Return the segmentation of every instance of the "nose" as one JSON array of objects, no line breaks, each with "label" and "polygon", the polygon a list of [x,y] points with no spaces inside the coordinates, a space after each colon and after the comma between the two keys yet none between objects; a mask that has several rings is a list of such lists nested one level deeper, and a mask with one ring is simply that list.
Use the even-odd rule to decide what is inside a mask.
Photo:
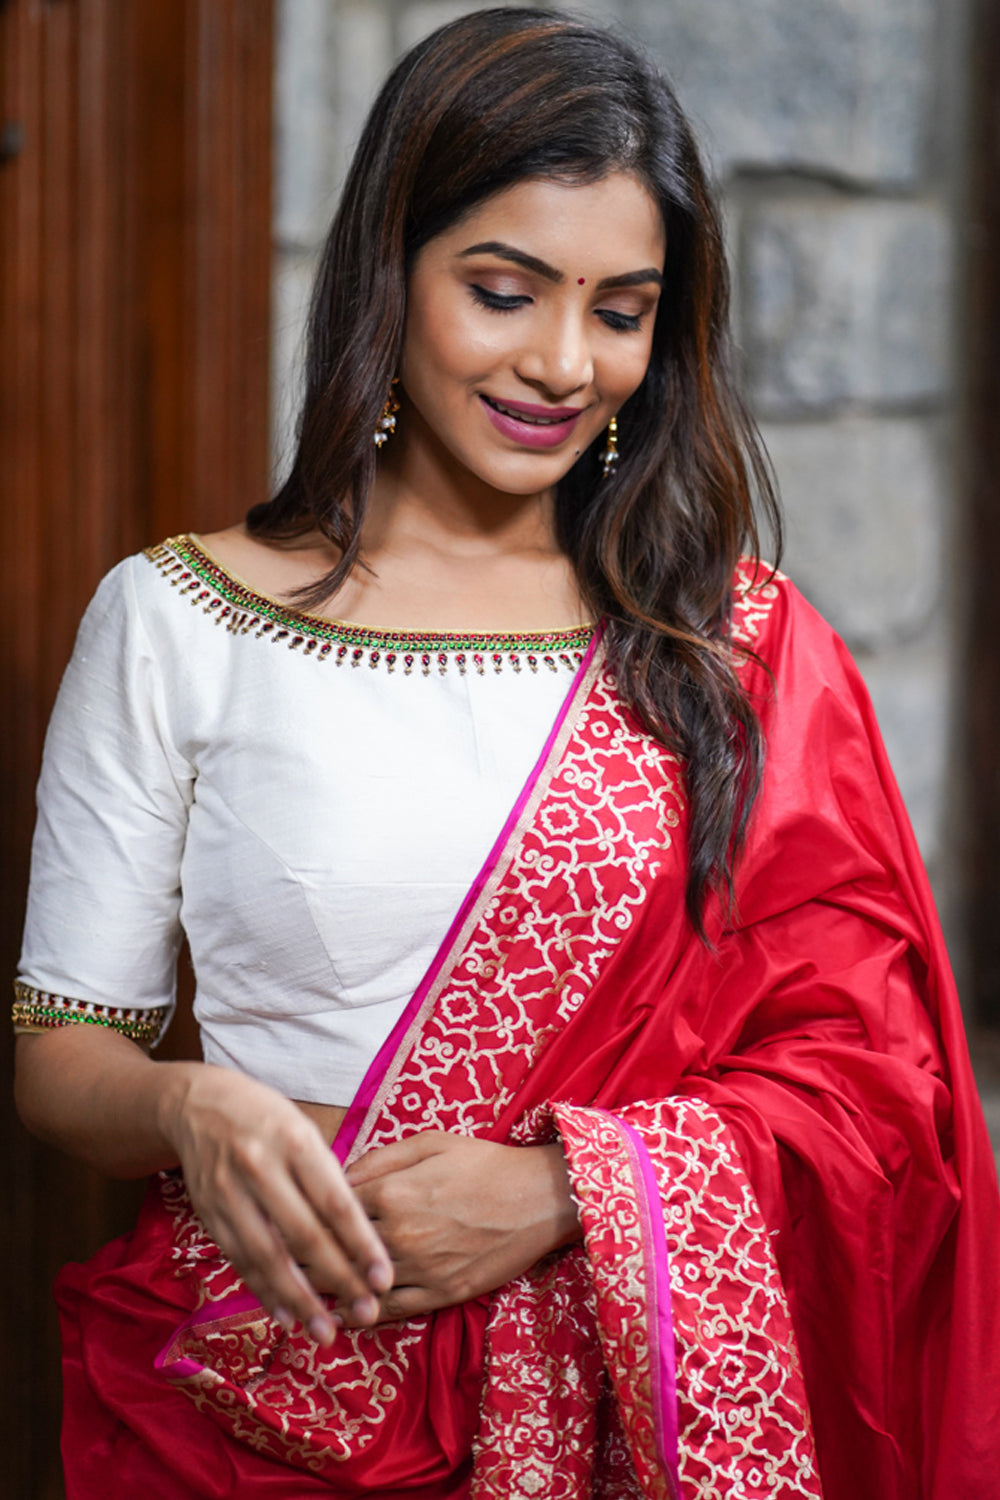
[{"label": "nose", "polygon": [[553,307],[550,317],[533,321],[528,340],[521,350],[516,362],[516,372],[520,378],[554,400],[563,400],[591,384],[593,379],[593,359],[583,313],[573,306]]}]

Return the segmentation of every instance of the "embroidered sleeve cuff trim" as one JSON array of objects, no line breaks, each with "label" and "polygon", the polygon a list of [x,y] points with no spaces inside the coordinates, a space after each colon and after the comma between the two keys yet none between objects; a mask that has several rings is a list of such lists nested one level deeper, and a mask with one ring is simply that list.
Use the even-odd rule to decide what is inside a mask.
[{"label": "embroidered sleeve cuff trim", "polygon": [[152,1044],[158,1040],[168,1018],[169,1006],[146,1008],[124,1008],[66,997],[39,990],[17,980],[14,985],[15,1002],[11,1013],[15,1030],[33,1032],[74,1024],[95,1025],[116,1031],[141,1044]]}]

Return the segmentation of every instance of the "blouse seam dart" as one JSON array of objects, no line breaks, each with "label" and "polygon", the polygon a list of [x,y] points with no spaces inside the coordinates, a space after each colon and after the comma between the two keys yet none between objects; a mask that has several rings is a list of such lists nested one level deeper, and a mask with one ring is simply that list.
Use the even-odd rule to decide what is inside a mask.
[{"label": "blouse seam dart", "polygon": [[144,556],[181,595],[191,595],[190,603],[234,635],[255,634],[321,661],[331,658],[339,665],[384,667],[391,675],[398,665],[406,676],[416,670],[428,677],[434,667],[443,676],[452,664],[463,676],[468,669],[484,676],[488,663],[499,674],[507,663],[519,674],[524,662],[533,674],[540,668],[576,670],[597,628],[591,624],[551,632],[426,632],[378,629],[298,612],[236,580],[188,535],[179,535],[144,550]]},{"label": "blouse seam dart", "polygon": [[250,838],[276,862],[298,894],[307,915],[312,930],[329,966],[330,971],[340,992],[344,992],[347,988],[334,962],[328,946],[317,923],[305,884],[279,852],[233,808],[226,800],[224,804],[228,813]]}]

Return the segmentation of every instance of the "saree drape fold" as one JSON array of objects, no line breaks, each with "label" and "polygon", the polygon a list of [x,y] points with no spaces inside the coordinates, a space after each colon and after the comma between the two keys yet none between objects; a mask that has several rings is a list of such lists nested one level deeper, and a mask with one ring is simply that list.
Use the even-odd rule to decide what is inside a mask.
[{"label": "saree drape fold", "polygon": [[[362,1087],[335,1147],[347,1159],[420,1130],[445,1129],[523,1145],[562,1140],[585,1237],[490,1297],[427,1317],[342,1336],[329,1352],[284,1332],[262,1313],[200,1227],[177,1175],[160,1177],[134,1235],[64,1273],[58,1290],[66,1331],[68,1500],[139,1492],[220,1498],[228,1494],[524,1497],[528,1500],[719,1496],[891,1500],[989,1500],[1000,1495],[1000,1213],[994,1168],[968,1063],[962,1023],[924,874],[859,677],[843,646],[785,579],[738,575],[733,640],[757,653],[739,666],[764,723],[769,760],[740,873],[737,918],[709,908],[710,947],[694,937],[684,912],[684,788],[681,768],[625,713],[599,652],[586,666],[538,768],[424,982]],[[109,1462],[135,1487],[108,1490]]]}]

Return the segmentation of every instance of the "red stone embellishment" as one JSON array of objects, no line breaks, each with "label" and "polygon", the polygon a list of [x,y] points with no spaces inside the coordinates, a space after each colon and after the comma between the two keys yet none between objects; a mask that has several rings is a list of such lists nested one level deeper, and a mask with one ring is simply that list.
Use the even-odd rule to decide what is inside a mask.
[{"label": "red stone embellishment", "polygon": [[406,676],[411,675],[419,658],[422,675],[428,676],[435,664],[441,676],[453,669],[464,675],[471,668],[484,676],[488,659],[498,674],[507,666],[519,674],[525,661],[532,672],[537,672],[540,662],[552,670],[574,671],[581,663],[593,637],[594,626],[586,625],[555,632],[491,633],[385,631],[305,614],[254,592],[227,572],[189,536],[180,536],[147,550],[145,555],[176,590],[232,635],[254,634],[321,662],[332,657],[336,664],[367,665],[375,671],[382,665],[391,674],[401,658]]}]

